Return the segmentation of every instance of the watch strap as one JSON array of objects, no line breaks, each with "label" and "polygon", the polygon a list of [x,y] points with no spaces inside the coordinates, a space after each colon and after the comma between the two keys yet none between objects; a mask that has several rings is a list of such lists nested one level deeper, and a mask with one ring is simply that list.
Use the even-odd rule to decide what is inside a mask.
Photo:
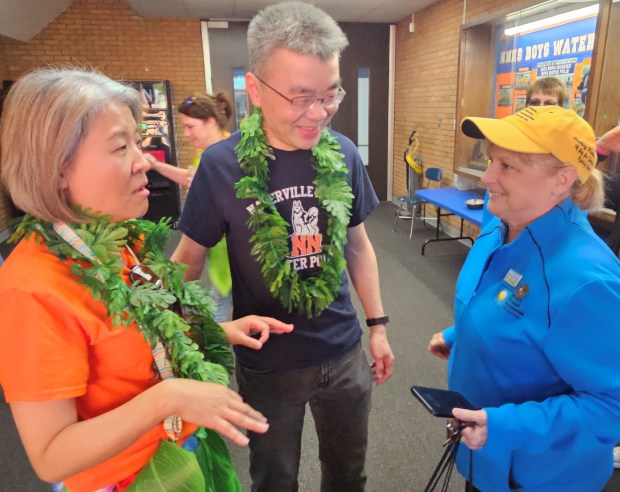
[{"label": "watch strap", "polygon": [[384,325],[390,322],[388,315],[376,318],[370,318],[366,319],[366,324],[369,328],[370,327],[378,325]]}]

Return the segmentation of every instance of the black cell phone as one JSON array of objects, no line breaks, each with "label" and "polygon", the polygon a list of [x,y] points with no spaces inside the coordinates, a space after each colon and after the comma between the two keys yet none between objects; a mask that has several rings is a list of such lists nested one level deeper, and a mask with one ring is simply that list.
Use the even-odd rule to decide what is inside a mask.
[{"label": "black cell phone", "polygon": [[431,388],[413,385],[411,389],[412,394],[419,400],[432,415],[445,418],[453,418],[452,411],[453,408],[461,408],[471,410],[478,410],[472,404],[467,401],[463,395],[455,391],[446,390],[435,388]]}]

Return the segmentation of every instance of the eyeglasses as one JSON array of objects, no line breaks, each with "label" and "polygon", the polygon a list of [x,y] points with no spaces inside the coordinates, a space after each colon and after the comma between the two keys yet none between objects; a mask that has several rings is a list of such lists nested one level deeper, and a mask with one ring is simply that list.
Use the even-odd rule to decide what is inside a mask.
[{"label": "eyeglasses", "polygon": [[311,110],[319,100],[321,102],[324,108],[329,109],[336,107],[342,102],[346,94],[345,90],[340,85],[337,89],[336,92],[325,95],[322,99],[315,96],[298,96],[290,98],[280,92],[255,75],[258,80],[264,85],[289,102],[293,111],[300,112],[305,112]]}]

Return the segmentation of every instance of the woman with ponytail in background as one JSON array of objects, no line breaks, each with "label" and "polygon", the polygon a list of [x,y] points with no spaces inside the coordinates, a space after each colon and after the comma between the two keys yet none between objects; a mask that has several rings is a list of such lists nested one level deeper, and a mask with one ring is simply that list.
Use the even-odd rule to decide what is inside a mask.
[{"label": "woman with ponytail in background", "polygon": [[[196,155],[190,166],[186,168],[179,167],[158,161],[153,156],[145,155],[151,165],[151,169],[180,185],[189,188],[198,165],[203,151],[212,145],[228,137],[226,127],[233,113],[233,105],[230,96],[227,92],[220,92],[213,96],[201,94],[189,97],[179,105],[180,119],[186,137],[190,139],[197,151]],[[217,305],[215,320],[220,322],[229,320],[232,306],[232,283],[228,259],[226,240],[224,239],[209,251],[207,268],[212,288],[212,293]]]}]

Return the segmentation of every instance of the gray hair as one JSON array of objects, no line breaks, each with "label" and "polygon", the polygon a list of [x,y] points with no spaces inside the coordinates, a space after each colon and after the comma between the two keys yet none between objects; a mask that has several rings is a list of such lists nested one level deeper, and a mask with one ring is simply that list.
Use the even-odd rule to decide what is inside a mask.
[{"label": "gray hair", "polygon": [[93,120],[114,103],[128,105],[138,126],[142,119],[140,95],[135,89],[115,81],[96,71],[71,68],[47,68],[33,71],[24,76],[13,85],[5,101],[0,130],[1,163],[0,174],[5,187],[17,207],[26,212],[48,221],[80,221],[85,219],[76,215],[61,187],[62,176],[71,168],[80,145],[86,136]]},{"label": "gray hair", "polygon": [[265,65],[277,49],[286,48],[296,53],[313,55],[322,61],[328,61],[335,56],[340,57],[341,52],[348,44],[347,37],[335,21],[323,11],[313,5],[300,1],[289,1],[269,6],[263,9],[253,18],[248,27],[247,38],[249,54],[250,70],[260,75]]}]

